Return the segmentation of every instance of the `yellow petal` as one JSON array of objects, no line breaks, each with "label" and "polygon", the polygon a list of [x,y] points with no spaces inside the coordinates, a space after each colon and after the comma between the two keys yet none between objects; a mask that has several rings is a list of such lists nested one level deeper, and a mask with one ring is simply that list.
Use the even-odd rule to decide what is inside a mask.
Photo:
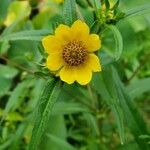
[{"label": "yellow petal", "polygon": [[72,32],[72,36],[73,40],[85,41],[86,40],[88,36],[90,31],[88,25],[80,20],[76,20],[78,21],[75,21],[71,27]]},{"label": "yellow petal", "polygon": [[71,31],[70,27],[69,27],[65,25],[61,24],[56,28],[55,33],[56,38],[64,45],[67,41],[67,44],[71,39]]},{"label": "yellow petal", "polygon": [[95,54],[89,54],[88,57],[86,64],[90,67],[93,72],[97,72],[101,71],[101,67],[99,59]]},{"label": "yellow petal", "polygon": [[94,34],[90,34],[88,38],[88,39],[85,44],[86,44],[86,47],[89,52],[93,52],[96,51],[101,48],[101,41],[98,35]]},{"label": "yellow petal", "polygon": [[88,84],[91,80],[92,78],[92,72],[90,68],[86,65],[82,65],[82,66],[76,68],[76,80],[79,84],[84,85]]},{"label": "yellow petal", "polygon": [[47,61],[47,66],[49,70],[53,71],[57,71],[58,70],[63,66],[64,62],[61,56],[61,54],[57,53],[59,54],[52,54],[48,56]]},{"label": "yellow petal", "polygon": [[61,80],[69,84],[71,84],[75,82],[75,78],[76,74],[74,67],[64,66],[60,71],[59,75],[60,75]]},{"label": "yellow petal", "polygon": [[57,53],[59,53],[61,51],[62,47],[61,48],[61,43],[59,42],[58,41],[55,37],[56,36],[50,35],[45,37],[42,39],[42,44],[45,50],[48,54]]}]

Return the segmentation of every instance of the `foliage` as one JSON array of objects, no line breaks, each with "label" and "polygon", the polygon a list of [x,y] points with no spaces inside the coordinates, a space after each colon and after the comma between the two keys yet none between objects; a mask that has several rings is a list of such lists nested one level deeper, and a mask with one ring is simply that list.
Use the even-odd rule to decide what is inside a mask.
[{"label": "foliage", "polygon": [[[57,3],[52,0],[44,0],[40,1],[36,0],[23,1],[17,0],[1,0],[0,3],[0,150],[16,150],[27,149],[34,150],[38,149],[49,150],[120,150],[150,150],[150,117],[149,119],[150,110],[149,106],[150,102],[150,20],[150,3],[146,0],[88,0],[66,0]],[[99,34],[102,41],[102,47],[97,54],[101,60],[102,68],[102,72],[94,74],[91,82],[86,86],[82,86],[76,83],[69,85],[62,82],[45,68],[45,58],[48,56],[44,52],[41,41],[44,36],[54,33],[55,28],[62,23],[70,26],[77,18],[85,21],[90,27],[92,33]]]}]

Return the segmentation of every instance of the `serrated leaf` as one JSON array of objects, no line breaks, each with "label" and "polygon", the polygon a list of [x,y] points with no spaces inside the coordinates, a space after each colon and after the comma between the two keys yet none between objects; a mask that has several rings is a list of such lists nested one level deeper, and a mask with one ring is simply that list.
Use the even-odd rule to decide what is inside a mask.
[{"label": "serrated leaf", "polygon": [[76,4],[75,0],[65,0],[64,4],[63,15],[63,19],[65,24],[68,25],[72,25],[75,20],[77,20],[76,11]]},{"label": "serrated leaf", "polygon": [[52,79],[48,81],[39,100],[38,113],[37,111],[36,118],[34,126],[32,133],[32,137],[29,146],[29,150],[35,150],[39,143],[44,131],[48,121],[50,115],[52,111],[53,106],[56,102],[59,94],[62,87],[60,82],[57,82],[53,79]]}]

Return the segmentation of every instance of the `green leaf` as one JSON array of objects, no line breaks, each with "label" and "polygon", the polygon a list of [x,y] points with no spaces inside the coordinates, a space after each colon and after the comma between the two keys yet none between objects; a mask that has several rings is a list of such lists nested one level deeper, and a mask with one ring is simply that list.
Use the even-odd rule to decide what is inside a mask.
[{"label": "green leaf", "polygon": [[110,8],[110,4],[109,0],[105,0],[106,11],[108,11]]},{"label": "green leaf", "polygon": [[42,29],[43,30],[36,30],[22,31],[15,33],[7,34],[0,37],[0,41],[4,41],[11,40],[9,41],[22,40],[26,40],[37,41],[41,41],[42,38],[46,35],[51,33],[51,31]]},{"label": "green leaf", "polygon": [[7,53],[7,51],[10,47],[10,45],[8,41],[3,41],[5,42],[1,42],[0,45],[0,55],[5,55],[3,54]]},{"label": "green leaf", "polygon": [[124,116],[126,121],[126,125],[128,126],[134,137],[140,149],[144,149],[147,150],[149,149],[149,145],[146,142],[146,141],[140,139],[139,137],[140,135],[144,135],[148,134],[147,131],[145,124],[145,123],[142,117],[138,111],[138,110],[134,104],[131,100],[131,99],[128,94],[125,87],[124,86],[119,77],[118,74],[114,68],[112,68],[113,76],[113,81],[115,84],[115,88],[117,89],[118,93],[118,98],[120,99],[120,103],[121,107],[124,112]]},{"label": "green leaf", "polygon": [[148,3],[141,6],[137,7],[136,7],[132,9],[124,11],[125,15],[124,18],[134,17],[135,16],[142,15],[148,13],[150,13],[150,3]]},{"label": "green leaf", "polygon": [[4,77],[0,76],[0,97],[4,96],[8,91],[10,89],[12,82],[11,80]]},{"label": "green leaf", "polygon": [[20,143],[21,143],[21,139],[22,139],[27,128],[31,120],[31,116],[32,115],[28,116],[26,120],[25,120],[20,124],[13,137],[12,138],[12,143],[11,148],[12,150],[16,150]]},{"label": "green leaf", "polygon": [[93,0],[94,5],[97,12],[99,11],[101,7],[101,3],[100,0]]},{"label": "green leaf", "polygon": [[49,139],[51,140],[57,144],[58,145],[62,147],[64,148],[62,149],[69,150],[76,150],[76,148],[75,148],[71,145],[68,143],[66,142],[68,141],[65,141],[51,134],[47,134],[47,137],[51,138]]},{"label": "green leaf", "polygon": [[18,74],[18,70],[14,68],[7,65],[4,65],[0,64],[0,97],[4,96],[8,91],[10,88],[12,83],[12,79]]},{"label": "green leaf", "polygon": [[45,132],[46,134],[44,134],[42,139],[38,148],[40,149],[49,150],[49,146],[52,150],[55,149],[62,149],[62,145],[57,144],[56,142],[47,137],[47,134],[52,134],[53,135],[62,140],[62,141],[66,141],[67,136],[66,121],[63,115],[50,115],[50,116]]},{"label": "green leaf", "polygon": [[89,7],[88,6],[88,5],[87,1],[83,0],[76,0],[76,3],[82,7],[85,8]]},{"label": "green leaf", "polygon": [[9,66],[3,65],[0,64],[0,76],[2,76],[8,79],[12,79],[13,78],[18,74],[18,70],[14,68]]},{"label": "green leaf", "polygon": [[[5,119],[5,120],[10,121],[15,121],[13,122],[17,121],[15,122],[19,121],[22,121],[23,119],[23,118],[19,113],[15,112],[10,112],[12,113],[9,113]],[[4,110],[1,110],[0,108],[0,117],[3,117]]]},{"label": "green leaf", "polygon": [[135,143],[137,142],[132,141],[134,142],[129,142],[125,144],[118,147],[117,150],[140,150],[137,144]]},{"label": "green leaf", "polygon": [[[109,105],[115,112],[114,112],[117,116],[117,123],[120,131],[119,131],[121,139],[124,139],[124,129],[123,125],[124,119],[126,124],[127,125],[134,137],[136,141],[139,146],[139,148],[148,150],[148,146],[145,141],[143,141],[140,139],[139,138],[140,135],[143,135],[147,133],[145,123],[142,117],[139,113],[136,107],[132,102],[131,99],[127,93],[127,92],[125,88],[118,75],[118,74],[114,68],[110,67],[111,68],[105,68],[105,70],[94,79],[95,81],[93,85],[94,88],[102,97]],[[123,143],[124,140],[121,142]]]},{"label": "green leaf", "polygon": [[12,0],[1,0],[0,5],[0,25],[1,25],[3,20],[6,16],[7,14],[7,9],[11,1]]},{"label": "green leaf", "polygon": [[124,118],[122,110],[120,104],[120,99],[118,98],[118,94],[115,87],[115,84],[112,82],[113,78],[112,72],[110,72],[108,68],[105,68],[101,74],[97,74],[94,78],[93,82],[92,83],[93,88],[97,91],[111,108],[116,118],[116,121],[118,126],[120,137],[121,143],[123,144],[125,140],[124,125]]},{"label": "green leaf", "polygon": [[150,90],[150,78],[144,78],[146,79],[142,79],[132,83],[128,86],[127,85],[127,90],[130,95],[133,99],[141,95],[146,92],[149,92]]},{"label": "green leaf", "polygon": [[97,122],[97,120],[95,116],[89,113],[84,113],[84,117],[86,120],[88,125],[91,129],[91,134],[98,136],[100,136],[99,128]]},{"label": "green leaf", "polygon": [[63,19],[65,24],[68,25],[72,25],[75,20],[77,20],[76,11],[76,4],[75,0],[65,0],[64,4],[63,15]]},{"label": "green leaf", "polygon": [[118,0],[111,9],[112,10],[116,10],[118,8],[120,1],[121,0]]},{"label": "green leaf", "polygon": [[53,105],[56,103],[57,99],[62,87],[60,86],[63,85],[59,82],[57,82],[53,79],[52,79],[48,81],[39,100],[38,112],[37,113],[35,122],[34,127],[32,133],[32,137],[29,146],[29,150],[35,150],[39,143],[44,131],[46,126],[48,122],[49,117],[52,112]]},{"label": "green leaf", "polygon": [[124,115],[122,109],[119,105],[114,105],[112,108],[114,114],[116,118],[117,123],[120,136],[121,144],[123,145],[125,142],[125,134],[124,119]]},{"label": "green leaf", "polygon": [[56,104],[53,109],[52,113],[54,114],[52,115],[65,114],[72,114],[82,112],[90,112],[90,110],[89,110],[85,107],[79,103],[75,102],[77,103],[73,102],[68,102],[70,103],[66,102],[60,102],[56,103]]},{"label": "green leaf", "polygon": [[114,58],[116,61],[120,58],[123,51],[123,41],[122,36],[120,32],[117,27],[113,25],[109,25],[108,27],[112,32],[114,36],[115,41],[116,49],[114,56]]},{"label": "green leaf", "polygon": [[99,22],[98,21],[94,21],[94,22],[90,28],[91,33],[98,33],[100,29]]},{"label": "green leaf", "polygon": [[4,150],[8,149],[9,145],[12,143],[13,139],[11,139],[13,138],[9,139],[4,143],[0,145],[0,150]]},{"label": "green leaf", "polygon": [[22,100],[26,95],[28,91],[29,90],[27,90],[30,85],[31,81],[32,80],[25,80],[23,81],[16,86],[16,87],[11,94],[9,98],[4,111],[2,120],[6,117],[9,112],[17,108],[20,103]]},{"label": "green leaf", "polygon": [[30,6],[28,1],[15,1],[11,2],[11,3],[8,9],[7,17],[4,23],[7,27],[8,26],[12,24],[13,22],[18,20],[22,18],[24,18],[28,16],[29,16],[29,15],[31,11],[31,6]]}]

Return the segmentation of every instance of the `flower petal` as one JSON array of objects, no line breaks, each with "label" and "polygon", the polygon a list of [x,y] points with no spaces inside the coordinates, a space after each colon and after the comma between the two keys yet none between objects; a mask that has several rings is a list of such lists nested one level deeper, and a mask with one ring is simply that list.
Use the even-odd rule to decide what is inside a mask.
[{"label": "flower petal", "polygon": [[88,25],[80,20],[76,20],[78,21],[75,21],[71,27],[72,32],[72,36],[73,40],[77,40],[76,39],[80,41],[83,41],[84,42],[87,38],[90,32]]},{"label": "flower petal", "polygon": [[69,84],[71,84],[75,82],[75,78],[76,74],[75,69],[73,67],[65,66],[60,70],[59,76],[60,75],[61,80]]},{"label": "flower petal", "polygon": [[63,66],[64,62],[60,54],[59,53],[57,54],[52,54],[48,56],[47,60],[47,64],[46,64],[49,70],[53,71],[57,71],[58,70]]},{"label": "flower petal", "polygon": [[87,65],[90,67],[93,72],[100,72],[101,71],[101,67],[99,59],[95,54],[89,54],[88,57],[87,61]]},{"label": "flower petal", "polygon": [[67,41],[67,44],[71,39],[71,31],[70,27],[69,27],[65,25],[61,24],[56,28],[55,33],[56,38],[64,45]]},{"label": "flower petal", "polygon": [[88,51],[91,52],[98,51],[96,50],[100,49],[101,45],[101,41],[98,35],[94,34],[90,34],[85,44]]},{"label": "flower petal", "polygon": [[86,65],[82,65],[82,66],[76,68],[76,80],[79,84],[84,85],[88,84],[91,80],[92,78],[92,72],[90,68]]},{"label": "flower petal", "polygon": [[42,40],[42,44],[45,50],[48,54],[57,53],[61,51],[62,47],[61,48],[61,43],[59,43],[57,39],[54,37],[56,36],[51,35],[44,37]]}]

